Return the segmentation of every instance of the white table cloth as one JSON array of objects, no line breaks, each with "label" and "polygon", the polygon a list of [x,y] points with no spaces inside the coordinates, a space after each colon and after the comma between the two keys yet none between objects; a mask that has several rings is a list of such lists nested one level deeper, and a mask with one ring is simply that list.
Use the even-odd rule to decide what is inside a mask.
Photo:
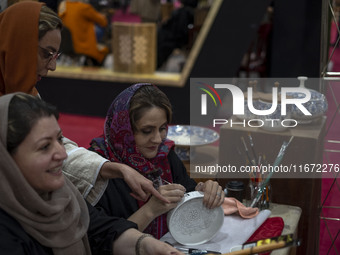
[{"label": "white table cloth", "polygon": [[[187,247],[214,251],[218,251],[222,253],[230,252],[230,249],[235,246],[240,245],[247,241],[252,234],[259,228],[266,219],[270,216],[271,212],[270,210],[262,210],[256,217],[249,219],[244,219],[237,215],[229,215],[224,217],[224,222],[221,228],[213,238],[208,242],[200,245]],[[161,238],[162,241],[166,241],[172,244],[176,247],[186,247],[186,246],[180,244],[175,241],[169,232]]]}]

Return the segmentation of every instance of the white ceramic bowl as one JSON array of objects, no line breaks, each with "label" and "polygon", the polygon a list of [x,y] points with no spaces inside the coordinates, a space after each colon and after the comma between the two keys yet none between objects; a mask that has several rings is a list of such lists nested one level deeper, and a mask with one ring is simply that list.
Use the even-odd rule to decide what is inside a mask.
[{"label": "white ceramic bowl", "polygon": [[219,138],[219,134],[215,131],[209,128],[197,126],[185,125],[173,125],[175,126],[170,126],[168,127],[168,131],[167,138],[174,141],[176,145],[181,146],[198,146],[210,144],[218,140]]},{"label": "white ceramic bowl", "polygon": [[203,192],[195,191],[186,193],[181,202],[167,214],[167,223],[169,231],[174,239],[179,243],[185,245],[197,245],[205,243],[212,239],[219,230],[223,224],[224,218],[224,213],[222,207],[211,209],[206,208],[203,204]]},{"label": "white ceramic bowl", "polygon": [[169,126],[168,131],[167,138],[174,141],[175,145],[175,151],[181,160],[188,160],[195,155],[194,147],[199,146],[207,145],[213,143],[219,139],[219,134],[215,131],[209,128],[191,125],[175,125],[173,126]]}]

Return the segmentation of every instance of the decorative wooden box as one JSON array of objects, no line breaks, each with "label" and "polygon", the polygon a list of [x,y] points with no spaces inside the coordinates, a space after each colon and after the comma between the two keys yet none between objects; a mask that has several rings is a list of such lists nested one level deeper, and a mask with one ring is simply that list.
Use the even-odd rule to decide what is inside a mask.
[{"label": "decorative wooden box", "polygon": [[156,34],[157,32],[155,23],[133,23],[113,22],[113,55],[114,59],[113,70],[117,72],[147,74],[154,73],[156,66]]}]

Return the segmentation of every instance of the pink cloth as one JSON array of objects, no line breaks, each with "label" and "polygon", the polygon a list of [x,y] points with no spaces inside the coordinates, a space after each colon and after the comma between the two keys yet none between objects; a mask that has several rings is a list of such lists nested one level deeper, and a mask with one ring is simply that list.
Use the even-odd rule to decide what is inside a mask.
[{"label": "pink cloth", "polygon": [[225,215],[229,215],[232,214],[237,213],[243,218],[252,218],[256,216],[259,212],[258,208],[247,207],[241,203],[241,202],[234,198],[230,197],[226,197],[222,205],[223,210]]}]

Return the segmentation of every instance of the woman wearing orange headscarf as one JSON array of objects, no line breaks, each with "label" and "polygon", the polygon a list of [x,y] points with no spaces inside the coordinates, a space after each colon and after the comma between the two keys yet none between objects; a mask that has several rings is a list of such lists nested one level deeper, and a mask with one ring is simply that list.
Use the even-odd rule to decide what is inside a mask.
[{"label": "woman wearing orange headscarf", "polygon": [[[14,92],[23,92],[34,95],[38,95],[35,85],[50,71],[56,70],[56,60],[59,55],[59,50],[61,39],[62,22],[56,13],[41,3],[32,1],[25,1],[14,4],[0,14],[0,96],[6,94]],[[137,198],[143,200],[147,199],[151,193],[162,200],[165,199],[152,187],[152,182],[148,180],[131,168],[125,165],[111,162],[83,148],[79,148],[76,144],[67,139],[64,139],[65,146],[68,152],[68,158],[64,165],[64,169],[73,168],[77,168],[81,175],[82,179],[80,180],[72,176],[68,176],[72,181],[78,183],[78,188],[84,197],[92,204],[98,201],[110,178],[123,178],[128,183],[132,190],[132,195]]]}]

